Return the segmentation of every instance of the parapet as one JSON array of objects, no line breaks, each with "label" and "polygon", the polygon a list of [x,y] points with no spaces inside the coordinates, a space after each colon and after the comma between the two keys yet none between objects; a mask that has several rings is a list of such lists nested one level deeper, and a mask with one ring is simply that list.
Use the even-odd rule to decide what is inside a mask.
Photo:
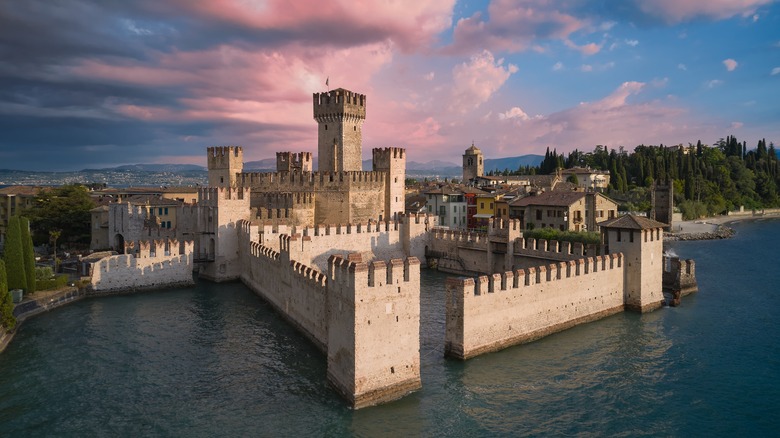
[{"label": "parapet", "polygon": [[208,169],[213,169],[232,168],[231,164],[239,161],[243,164],[243,150],[241,146],[216,146],[207,148],[207,159]]},{"label": "parapet", "polygon": [[277,172],[290,172],[294,171],[303,172],[311,172],[313,169],[313,155],[309,152],[301,152],[297,153],[287,152],[276,152],[277,160]]},{"label": "parapet", "polygon": [[200,204],[210,206],[217,206],[220,201],[231,200],[245,200],[248,204],[250,197],[250,187],[207,187],[209,188],[198,188]]},{"label": "parapet", "polygon": [[347,117],[364,120],[366,113],[366,95],[356,93],[340,88],[328,92],[316,93],[313,94],[313,105],[314,119],[319,123],[342,119]]},{"label": "parapet", "polygon": [[376,148],[372,149],[372,160],[375,167],[389,167],[391,160],[404,160],[406,156],[404,148],[396,147],[386,147],[384,148]]},{"label": "parapet", "polygon": [[383,261],[373,261],[368,264],[360,261],[351,261],[339,255],[331,255],[328,260],[328,266],[329,278],[334,284],[352,288],[364,287],[371,288],[410,282],[419,281],[420,261],[415,257],[408,257],[404,259],[393,259],[387,262]]},{"label": "parapet", "polygon": [[579,276],[587,275],[603,271],[623,268],[623,253],[617,253],[608,255],[584,258],[523,269],[488,275],[484,275],[474,278],[447,278],[447,288],[455,288],[462,291],[466,296],[477,296],[504,291],[514,290],[533,285]]}]

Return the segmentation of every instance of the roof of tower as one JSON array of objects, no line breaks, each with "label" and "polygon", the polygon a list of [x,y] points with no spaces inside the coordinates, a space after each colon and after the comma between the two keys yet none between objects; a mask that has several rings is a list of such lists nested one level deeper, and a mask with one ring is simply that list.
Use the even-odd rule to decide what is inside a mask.
[{"label": "roof of tower", "polygon": [[651,229],[668,227],[669,225],[655,220],[631,214],[627,214],[622,216],[611,219],[598,223],[599,227],[630,229]]},{"label": "roof of tower", "polygon": [[468,153],[472,153],[476,152],[477,153],[481,153],[481,150],[478,148],[472,143],[472,145],[465,151]]}]

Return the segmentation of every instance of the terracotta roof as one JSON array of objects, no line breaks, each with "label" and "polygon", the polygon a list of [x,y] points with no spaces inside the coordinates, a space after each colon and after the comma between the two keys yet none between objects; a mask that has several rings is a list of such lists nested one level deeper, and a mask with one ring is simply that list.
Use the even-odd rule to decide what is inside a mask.
[{"label": "terracotta roof", "polygon": [[629,229],[648,229],[663,228],[668,226],[667,224],[640,216],[637,216],[630,214],[625,215],[604,221],[597,224],[601,227]]},{"label": "terracotta roof", "polygon": [[469,152],[480,152],[482,151],[478,148],[472,143],[472,145],[466,150],[467,154]]},{"label": "terracotta roof", "polygon": [[587,193],[583,192],[559,192],[553,191],[551,192],[546,192],[536,195],[528,196],[514,200],[510,202],[510,206],[523,207],[532,205],[545,206],[559,206],[564,207],[569,206],[585,197]]},{"label": "terracotta roof", "polygon": [[42,189],[41,187],[31,186],[8,186],[0,189],[0,194],[7,195],[26,195],[33,196],[38,194]]},{"label": "terracotta roof", "polygon": [[158,196],[154,195],[133,195],[126,198],[125,202],[134,205],[155,205],[164,206],[181,205],[184,203],[181,201],[175,200],[167,198],[162,198]]}]

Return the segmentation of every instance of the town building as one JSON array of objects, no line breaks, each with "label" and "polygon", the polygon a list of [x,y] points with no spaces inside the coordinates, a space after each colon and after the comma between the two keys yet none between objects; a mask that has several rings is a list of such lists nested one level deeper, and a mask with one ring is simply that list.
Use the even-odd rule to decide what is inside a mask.
[{"label": "town building", "polygon": [[10,186],[8,187],[0,188],[0,248],[4,247],[9,219],[13,216],[20,215],[23,210],[32,207],[34,203],[34,199],[43,188],[34,186]]},{"label": "town building", "polygon": [[579,191],[569,192],[553,191],[535,194],[514,200],[510,202],[510,216],[520,220],[524,229],[531,229],[548,227],[564,231],[599,231],[597,223],[617,216],[617,203],[600,193]]}]

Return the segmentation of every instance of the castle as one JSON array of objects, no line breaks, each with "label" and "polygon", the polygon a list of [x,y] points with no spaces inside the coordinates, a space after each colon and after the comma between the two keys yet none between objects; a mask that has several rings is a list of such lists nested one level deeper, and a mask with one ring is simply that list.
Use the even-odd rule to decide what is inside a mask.
[{"label": "castle", "polygon": [[[463,359],[534,339],[547,334],[627,309],[645,312],[661,306],[664,259],[662,253],[662,222],[630,216],[617,217],[601,223],[603,242],[598,248],[523,238],[519,221],[492,219],[485,233],[439,229],[435,215],[403,214],[406,156],[404,148],[373,149],[373,171],[361,171],[362,127],[366,112],[366,96],[342,89],[313,94],[314,117],[318,125],[319,170],[314,171],[311,153],[278,153],[276,173],[243,173],[243,148],[236,146],[207,148],[209,187],[199,190],[199,202],[178,207],[175,228],[154,227],[154,209],[117,203],[108,208],[109,237],[123,254],[98,263],[96,290],[143,287],[149,284],[180,284],[187,280],[183,264],[210,281],[240,281],[265,300],[318,347],[327,358],[327,380],[355,408],[386,402],[420,388],[420,264],[437,265],[441,270],[477,278],[454,278],[446,281],[446,355]],[[688,292],[696,290],[692,263],[668,263],[688,270],[683,275],[669,272],[668,277],[684,283]],[[482,158],[468,153],[463,162],[478,173]],[[155,244],[133,242],[156,239]]]}]

